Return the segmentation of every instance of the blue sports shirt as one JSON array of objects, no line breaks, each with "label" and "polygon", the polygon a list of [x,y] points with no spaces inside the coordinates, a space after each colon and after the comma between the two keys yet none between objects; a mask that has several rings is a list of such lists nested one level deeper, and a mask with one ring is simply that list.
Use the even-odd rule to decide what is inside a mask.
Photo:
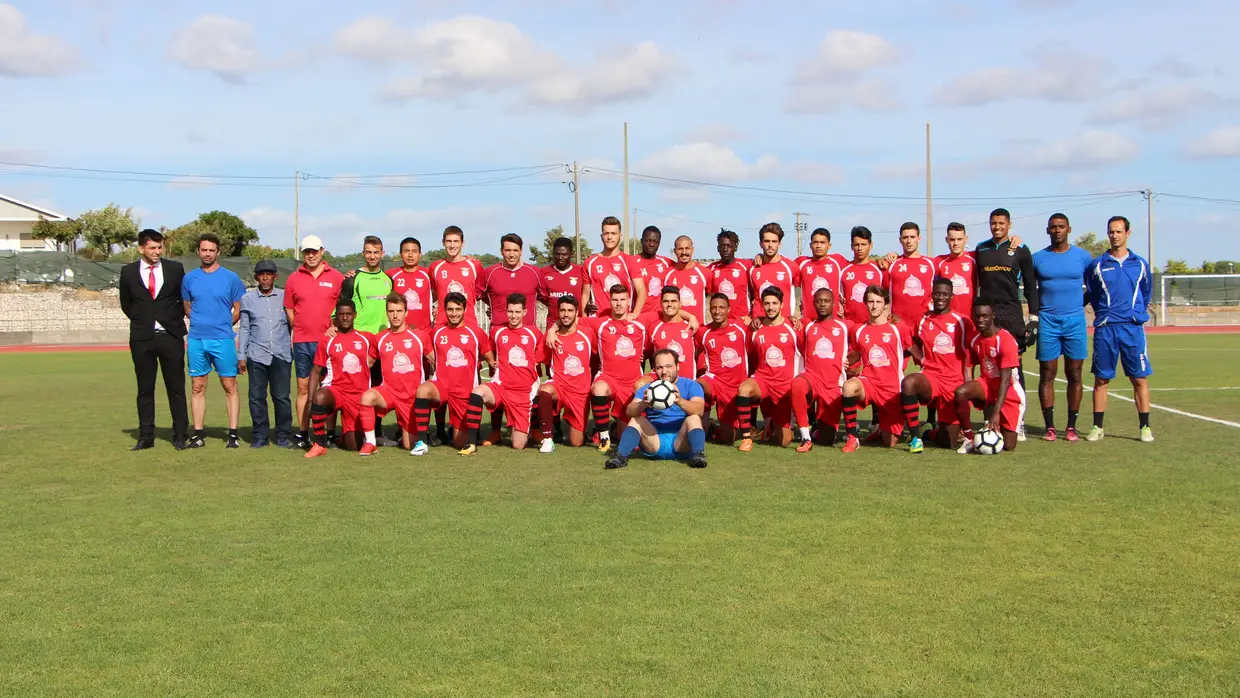
[{"label": "blue sports shirt", "polygon": [[1152,278],[1148,262],[1130,250],[1128,255],[1121,260],[1112,257],[1110,252],[1105,252],[1093,261],[1086,272],[1086,281],[1089,299],[1095,313],[1094,327],[1112,324],[1143,324],[1149,321],[1148,307],[1152,294]]},{"label": "blue sports shirt", "polygon": [[1086,250],[1073,245],[1062,253],[1053,251],[1049,246],[1036,252],[1031,256],[1038,286],[1040,314],[1064,317],[1078,316],[1084,314],[1083,294],[1085,271],[1093,260]]},{"label": "blue sports shirt", "polygon": [[[678,428],[688,416],[678,404],[664,410],[647,409],[645,415],[650,422],[657,427],[669,427],[674,426]],[[704,398],[704,392],[701,385],[695,381],[684,377],[677,377],[676,386],[682,399]],[[637,391],[636,397],[640,400],[644,399],[649,384]]]},{"label": "blue sports shirt", "polygon": [[240,301],[245,293],[245,287],[239,276],[226,268],[220,267],[210,274],[199,268],[187,273],[182,283],[182,300],[191,302],[190,325],[188,335],[189,339],[231,339],[235,337],[232,319],[232,305]]}]

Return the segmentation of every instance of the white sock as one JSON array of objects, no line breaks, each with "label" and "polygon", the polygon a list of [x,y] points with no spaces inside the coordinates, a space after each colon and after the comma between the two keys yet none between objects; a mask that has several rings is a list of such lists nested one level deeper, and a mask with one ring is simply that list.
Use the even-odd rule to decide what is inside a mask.
[{"label": "white sock", "polygon": [[811,440],[811,432],[810,428],[806,426],[801,426],[799,429],[800,436],[802,440]]},{"label": "white sock", "polygon": [[376,432],[372,430],[370,431],[366,431],[364,435],[365,441],[368,444],[373,445],[377,445],[376,436]]}]

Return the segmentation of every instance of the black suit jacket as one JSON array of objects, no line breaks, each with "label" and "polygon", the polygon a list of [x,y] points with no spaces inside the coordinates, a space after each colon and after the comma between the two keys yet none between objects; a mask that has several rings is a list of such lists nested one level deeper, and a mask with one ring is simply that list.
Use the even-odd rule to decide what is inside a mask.
[{"label": "black suit jacket", "polygon": [[175,261],[162,259],[163,283],[155,299],[151,299],[146,280],[141,278],[141,261],[130,263],[121,268],[119,283],[119,293],[122,310],[130,320],[130,341],[148,340],[154,336],[154,324],[156,320],[171,335],[182,339],[186,334],[185,315],[182,299],[182,284],[185,274],[183,265]]}]

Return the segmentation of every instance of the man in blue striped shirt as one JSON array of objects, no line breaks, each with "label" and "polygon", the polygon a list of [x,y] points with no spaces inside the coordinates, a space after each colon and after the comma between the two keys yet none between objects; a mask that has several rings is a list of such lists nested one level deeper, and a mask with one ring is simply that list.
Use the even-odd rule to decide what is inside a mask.
[{"label": "man in blue striped shirt", "polygon": [[278,268],[272,260],[263,260],[256,263],[255,272],[257,287],[246,292],[240,303],[239,335],[240,353],[238,371],[249,374],[249,406],[252,422],[252,437],[251,448],[261,448],[268,445],[270,438],[270,424],[268,419],[267,394],[269,389],[275,413],[275,444],[282,448],[292,448],[292,414],[290,396],[290,380],[292,360],[292,345],[289,322],[283,309],[284,291],[274,286],[278,276]]},{"label": "man in blue striped shirt", "polygon": [[1094,424],[1085,440],[1094,442],[1104,437],[1103,420],[1106,406],[1108,384],[1115,377],[1117,363],[1122,363],[1125,374],[1133,385],[1140,426],[1140,441],[1151,443],[1154,439],[1149,423],[1150,398],[1147,378],[1153,373],[1147,351],[1144,325],[1149,319],[1148,308],[1152,291],[1152,275],[1148,262],[1128,249],[1130,223],[1124,216],[1113,216],[1108,222],[1109,251],[1102,254],[1090,264],[1085,275],[1089,301],[1095,313],[1092,372],[1095,377],[1093,401],[1094,409]]}]

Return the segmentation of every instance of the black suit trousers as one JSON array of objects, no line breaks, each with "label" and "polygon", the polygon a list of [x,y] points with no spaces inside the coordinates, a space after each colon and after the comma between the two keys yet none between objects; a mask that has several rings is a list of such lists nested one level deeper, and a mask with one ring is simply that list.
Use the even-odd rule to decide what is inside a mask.
[{"label": "black suit trousers", "polygon": [[130,341],[130,348],[138,386],[137,399],[140,439],[150,439],[154,438],[155,418],[155,393],[157,372],[162,372],[171,415],[174,438],[187,436],[188,420],[185,390],[185,350],[182,340],[164,332],[156,332],[150,339]]}]

